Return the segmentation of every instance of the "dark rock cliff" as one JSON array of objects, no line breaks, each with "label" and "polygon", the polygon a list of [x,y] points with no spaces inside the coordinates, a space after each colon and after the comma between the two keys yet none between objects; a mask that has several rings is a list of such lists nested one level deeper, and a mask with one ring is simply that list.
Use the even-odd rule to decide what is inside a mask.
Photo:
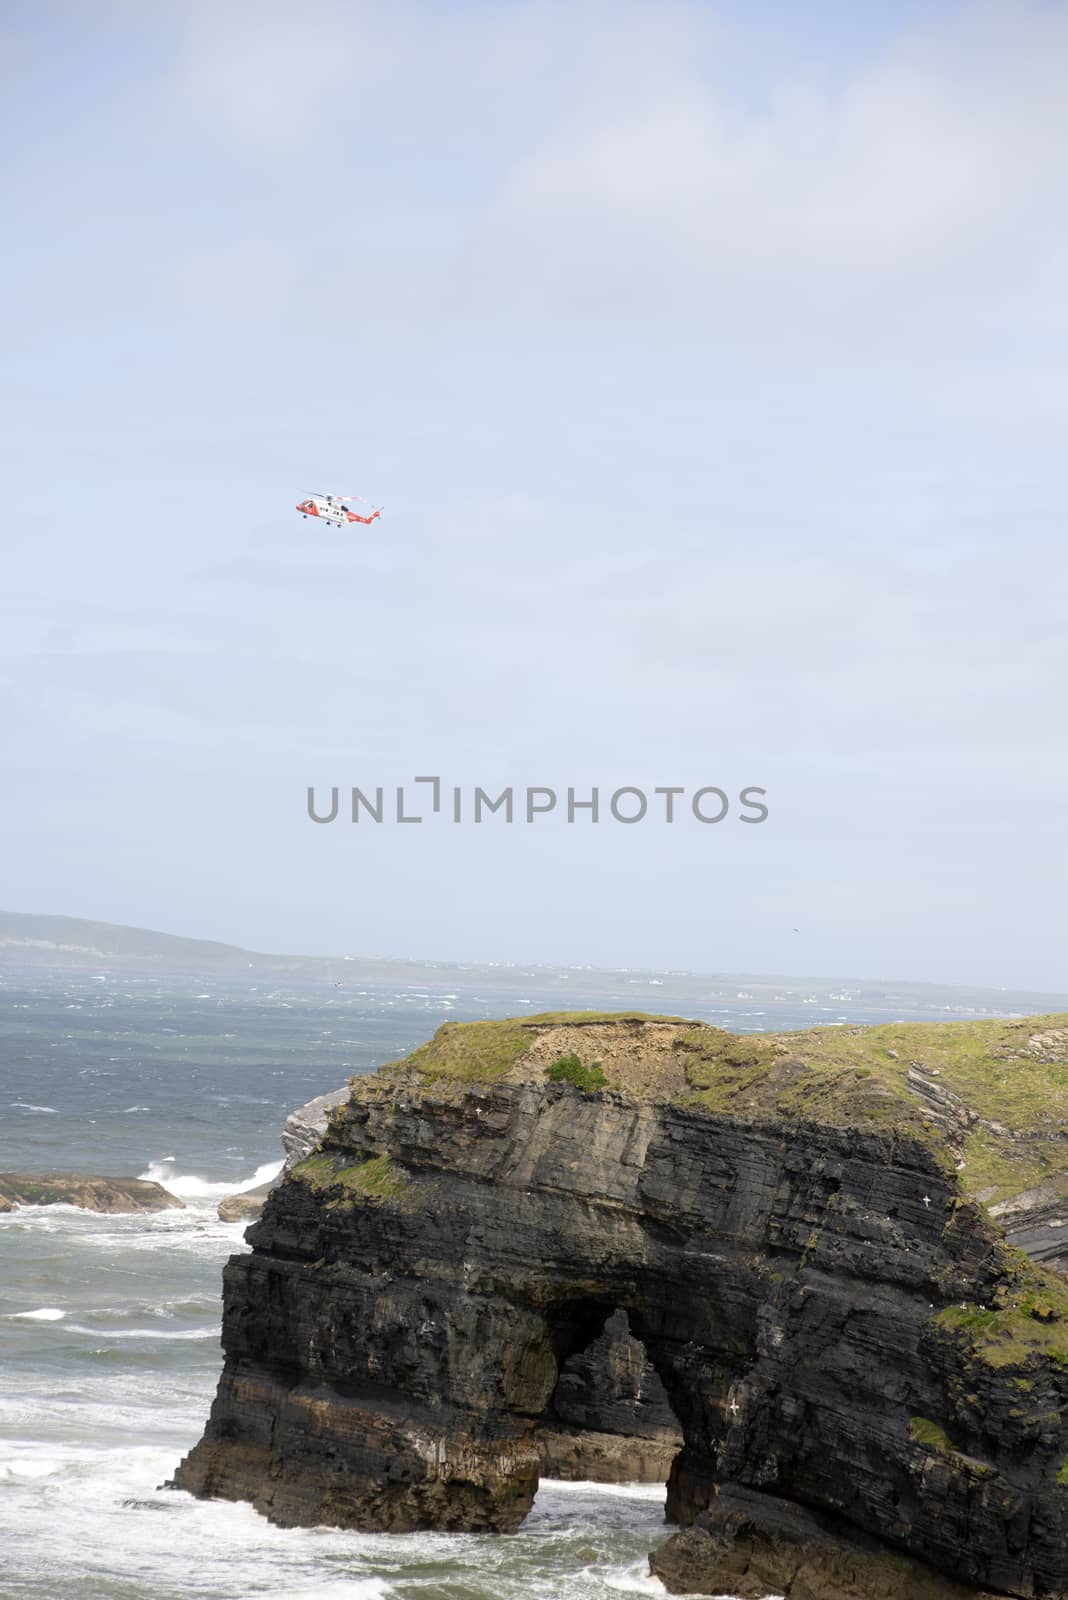
[{"label": "dark rock cliff", "polygon": [[[176,1484],[197,1494],[249,1500],[278,1523],[514,1531],[530,1507],[542,1459],[539,1437],[568,1421],[569,1374],[620,1311],[656,1373],[684,1436],[668,1484],[667,1517],[685,1528],[656,1557],[670,1582],[674,1542],[687,1540],[676,1573],[706,1547],[709,1573],[722,1569],[723,1518],[714,1522],[716,1493],[753,1491],[760,1505],[796,1502],[862,1548],[903,1552],[953,1579],[1026,1597],[1068,1591],[1068,1286],[1012,1248],[983,1206],[1051,1174],[1068,1112],[1063,1021],[857,1029],[754,1040],[675,1020],[574,1018],[449,1027],[408,1061],[354,1082],[317,1149],[289,1172],[225,1273],[224,1372],[205,1436],[177,1471]],[[1021,1154],[1016,1136],[1029,1115],[1043,1130]],[[930,1097],[933,1080],[982,1124]],[[992,1099],[1013,1107],[1002,1124],[989,1115]]]}]

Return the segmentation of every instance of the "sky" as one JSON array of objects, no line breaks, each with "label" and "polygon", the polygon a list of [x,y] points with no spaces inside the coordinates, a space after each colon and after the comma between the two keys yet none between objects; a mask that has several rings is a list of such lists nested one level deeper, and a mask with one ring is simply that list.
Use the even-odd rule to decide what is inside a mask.
[{"label": "sky", "polygon": [[[266,950],[940,980],[1064,989],[1067,852],[1065,405],[1068,398],[1068,3],[869,3],[394,3],[9,0],[0,13],[0,129],[4,137],[0,453],[4,574],[0,589],[0,906],[132,923]],[[553,787],[558,810],[533,822],[347,822],[351,785],[428,809],[419,774],[464,792]],[[300,519],[295,504],[318,489],[384,506],[382,520],[337,531]],[[676,822],[615,823],[606,801],[620,787],[685,789]],[[723,823],[700,824],[685,807],[707,785],[729,795]],[[566,822],[567,787],[602,795],[600,820]],[[743,823],[736,797],[747,785],[766,789],[767,821]],[[317,826],[306,804],[338,785],[340,820]]]}]

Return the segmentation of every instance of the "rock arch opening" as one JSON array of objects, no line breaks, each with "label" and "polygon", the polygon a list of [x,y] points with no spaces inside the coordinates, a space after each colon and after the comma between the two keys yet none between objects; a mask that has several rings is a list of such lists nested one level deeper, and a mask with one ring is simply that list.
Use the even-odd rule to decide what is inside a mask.
[{"label": "rock arch opening", "polygon": [[682,1431],[663,1383],[641,1341],[633,1334],[626,1311],[618,1308],[605,1317],[585,1346],[564,1358],[537,1435],[541,1477],[574,1481],[665,1483],[683,1443]]}]

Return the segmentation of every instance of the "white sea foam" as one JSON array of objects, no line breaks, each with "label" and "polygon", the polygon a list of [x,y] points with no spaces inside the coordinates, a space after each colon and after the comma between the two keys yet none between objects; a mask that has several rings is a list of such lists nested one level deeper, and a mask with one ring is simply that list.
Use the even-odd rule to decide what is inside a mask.
[{"label": "white sea foam", "polygon": [[553,1495],[573,1495],[587,1497],[606,1497],[612,1499],[625,1498],[663,1504],[666,1492],[666,1485],[662,1483],[653,1484],[640,1482],[607,1484],[589,1480],[565,1480],[543,1479],[541,1483],[551,1489]]},{"label": "white sea foam", "polygon": [[62,1309],[50,1307],[44,1307],[33,1310],[9,1314],[9,1319],[14,1320],[55,1321],[62,1320],[66,1314]]},{"label": "white sea foam", "polygon": [[384,1580],[377,1578],[358,1578],[334,1581],[298,1588],[272,1589],[272,1600],[382,1600],[392,1592],[391,1588]]},{"label": "white sea foam", "polygon": [[40,1454],[0,1459],[0,1483],[10,1484],[46,1478],[63,1470],[69,1464],[66,1458]]},{"label": "white sea foam", "polygon": [[660,1579],[652,1575],[648,1570],[647,1563],[636,1563],[628,1567],[603,1573],[603,1581],[606,1587],[612,1590],[625,1593],[645,1595],[662,1595],[668,1592]]},{"label": "white sea foam", "polygon": [[284,1164],[282,1159],[263,1164],[257,1168],[251,1177],[237,1182],[212,1180],[198,1175],[177,1173],[173,1168],[174,1157],[166,1157],[150,1164],[139,1176],[159,1184],[177,1197],[189,1202],[217,1200],[229,1195],[245,1192],[270,1181],[280,1173]]},{"label": "white sea foam", "polygon": [[12,1108],[22,1109],[33,1112],[59,1115],[58,1109],[50,1106],[23,1102],[10,1102]]},{"label": "white sea foam", "polygon": [[66,1331],[94,1338],[121,1340],[147,1340],[186,1341],[219,1338],[220,1330],[218,1323],[187,1330],[94,1328],[79,1324],[70,1323]]}]

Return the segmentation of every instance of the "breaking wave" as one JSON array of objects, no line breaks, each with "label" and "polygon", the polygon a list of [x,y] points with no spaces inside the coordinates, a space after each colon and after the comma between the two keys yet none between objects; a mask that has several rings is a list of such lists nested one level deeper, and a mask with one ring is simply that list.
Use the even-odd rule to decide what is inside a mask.
[{"label": "breaking wave", "polygon": [[280,1173],[284,1165],[283,1159],[263,1164],[257,1168],[250,1178],[238,1181],[217,1181],[193,1174],[181,1174],[175,1171],[174,1158],[170,1157],[150,1163],[138,1177],[157,1183],[177,1197],[187,1202],[216,1201],[226,1196],[245,1192],[270,1181]]}]

